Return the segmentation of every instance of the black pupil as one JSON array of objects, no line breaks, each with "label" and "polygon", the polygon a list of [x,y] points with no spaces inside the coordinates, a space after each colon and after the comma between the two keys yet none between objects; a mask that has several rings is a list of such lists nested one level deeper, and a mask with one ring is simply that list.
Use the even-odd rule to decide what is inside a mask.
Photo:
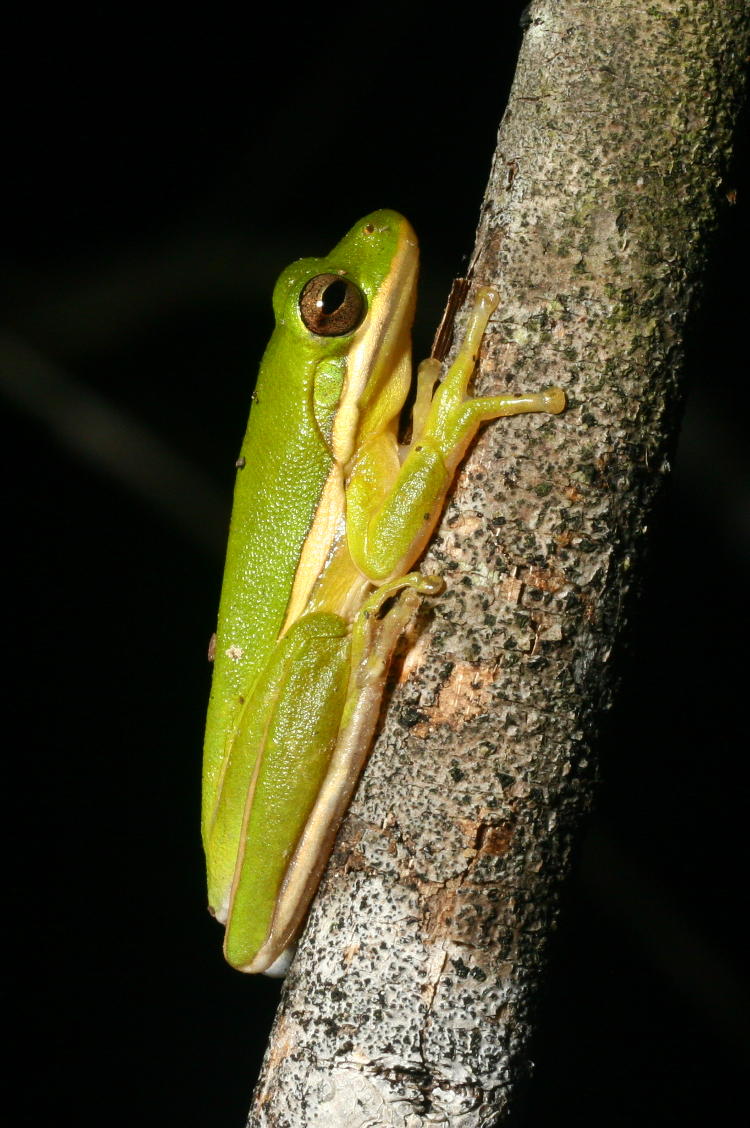
[{"label": "black pupil", "polygon": [[320,336],[339,336],[352,332],[361,321],[364,311],[364,298],[358,288],[347,278],[331,273],[324,273],[311,278],[300,294],[299,303],[299,311],[304,325],[312,332]]},{"label": "black pupil", "polygon": [[347,291],[347,286],[346,282],[340,280],[336,280],[326,287],[319,300],[320,306],[324,315],[329,316],[338,310],[345,300]]}]

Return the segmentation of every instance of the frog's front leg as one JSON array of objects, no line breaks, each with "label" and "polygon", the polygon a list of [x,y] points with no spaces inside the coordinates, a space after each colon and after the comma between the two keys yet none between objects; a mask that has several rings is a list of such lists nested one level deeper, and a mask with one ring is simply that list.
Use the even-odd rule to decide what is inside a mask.
[{"label": "frog's front leg", "polygon": [[518,396],[467,397],[468,384],[474,370],[486,325],[499,300],[495,291],[481,288],[469,317],[464,339],[453,364],[431,398],[430,393],[439,372],[435,361],[426,361],[420,366],[413,420],[413,435],[406,457],[401,465],[394,433],[386,430],[366,441],[350,472],[346,491],[349,552],[360,570],[376,583],[398,575],[407,570],[423,550],[442,511],[443,503],[457,467],[482,423],[495,418],[529,412],[558,413],[565,409],[565,394],[560,388],[550,387],[540,392]]}]

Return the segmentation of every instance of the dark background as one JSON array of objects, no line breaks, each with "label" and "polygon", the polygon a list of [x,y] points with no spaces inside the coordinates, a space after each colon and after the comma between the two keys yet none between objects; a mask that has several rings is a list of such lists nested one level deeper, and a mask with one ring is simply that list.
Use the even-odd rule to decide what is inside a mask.
[{"label": "dark background", "polygon": [[[3,312],[0,349],[4,418],[6,653],[15,671],[6,700],[6,904],[13,947],[5,963],[6,987],[20,1002],[11,1035],[19,1054],[4,1102],[15,1123],[242,1125],[279,990],[277,981],[235,974],[221,961],[219,929],[206,914],[198,827],[200,748],[209,677],[204,651],[214,624],[236,453],[244,429],[253,375],[271,328],[270,293],[278,272],[296,256],[324,253],[362,213],[384,205],[407,213],[422,239],[424,269],[415,355],[425,356],[450,283],[468,251],[520,39],[517,3],[487,17],[474,7],[449,32],[426,5],[405,6],[397,23],[348,7],[267,12],[262,29],[203,11],[195,24],[107,9],[105,17],[27,27],[4,44],[11,71],[4,100]],[[739,193],[734,208],[721,197],[721,229],[690,340],[691,400],[669,493],[658,513],[645,596],[634,615],[633,654],[601,751],[603,786],[569,895],[534,1055],[538,1070],[527,1112],[527,1125],[698,1125],[735,1097],[748,1062],[747,995],[743,996],[746,808],[746,563],[749,551],[746,363],[747,150],[726,182]]]}]

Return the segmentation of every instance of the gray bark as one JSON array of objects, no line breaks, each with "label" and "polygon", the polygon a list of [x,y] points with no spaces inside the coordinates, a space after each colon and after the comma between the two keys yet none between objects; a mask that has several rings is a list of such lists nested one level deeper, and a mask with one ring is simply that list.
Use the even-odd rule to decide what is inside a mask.
[{"label": "gray bark", "polygon": [[682,396],[680,377],[683,331],[699,285],[708,237],[724,194],[722,182],[741,90],[750,14],[742,0],[538,0],[532,6],[510,101],[502,125],[477,239],[473,281],[499,285],[502,304],[476,385],[477,392],[526,391],[557,383],[569,394],[563,417],[525,416],[488,425],[465,465],[422,570],[445,575],[449,589],[428,611],[405,659],[380,735],[344,825],[288,981],[248,1123],[255,1126],[504,1125],[529,1071],[528,1044],[546,951],[577,825],[590,804],[595,774],[591,746],[614,689],[613,662],[638,580],[651,509],[668,467]]}]

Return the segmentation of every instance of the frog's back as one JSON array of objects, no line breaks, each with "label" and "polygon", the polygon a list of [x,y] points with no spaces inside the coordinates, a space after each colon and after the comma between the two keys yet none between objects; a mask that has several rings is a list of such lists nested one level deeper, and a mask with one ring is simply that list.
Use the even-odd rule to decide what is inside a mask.
[{"label": "frog's back", "polygon": [[225,752],[225,744],[234,717],[267,660],[283,626],[299,558],[331,466],[331,455],[314,423],[309,383],[304,362],[291,370],[283,343],[283,330],[275,330],[262,363],[238,466],[217,629],[213,676],[206,731],[204,767],[204,819],[208,815]]}]

